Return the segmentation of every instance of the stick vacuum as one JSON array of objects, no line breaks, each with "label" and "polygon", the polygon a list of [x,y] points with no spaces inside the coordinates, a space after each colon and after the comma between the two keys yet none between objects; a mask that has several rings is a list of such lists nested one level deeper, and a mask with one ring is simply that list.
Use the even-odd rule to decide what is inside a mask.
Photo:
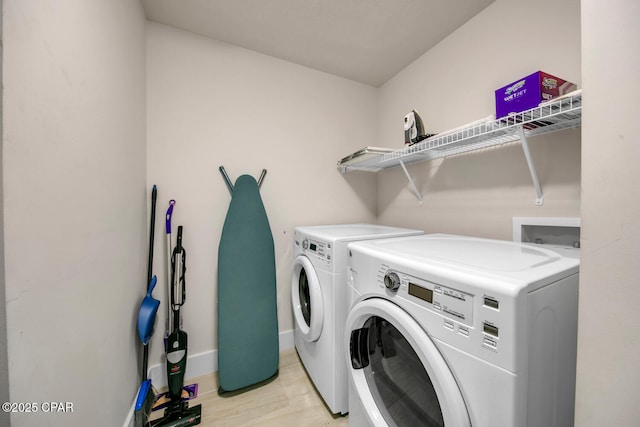
[{"label": "stick vacuum", "polygon": [[187,333],[180,329],[180,310],[185,301],[186,291],[185,287],[186,253],[182,245],[182,226],[178,226],[177,241],[171,257],[171,307],[173,320],[172,329],[166,341],[166,364],[170,402],[162,418],[151,423],[151,427],[178,427],[198,425],[201,421],[201,404],[190,408],[187,401],[183,401],[181,397],[184,384],[184,378],[187,362]]}]

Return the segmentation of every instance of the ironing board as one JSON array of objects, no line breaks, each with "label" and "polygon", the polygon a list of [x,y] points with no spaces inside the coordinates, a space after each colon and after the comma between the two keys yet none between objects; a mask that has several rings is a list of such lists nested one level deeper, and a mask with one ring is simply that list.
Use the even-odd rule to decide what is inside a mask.
[{"label": "ironing board", "polygon": [[219,393],[234,391],[262,382],[276,375],[278,371],[279,353],[275,259],[273,239],[266,212],[263,205],[256,180],[248,175],[241,175],[231,189],[232,197],[223,228],[218,253],[218,347]]}]

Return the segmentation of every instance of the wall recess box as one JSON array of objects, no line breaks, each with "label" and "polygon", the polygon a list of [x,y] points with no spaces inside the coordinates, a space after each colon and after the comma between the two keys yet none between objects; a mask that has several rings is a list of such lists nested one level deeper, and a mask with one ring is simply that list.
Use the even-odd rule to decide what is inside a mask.
[{"label": "wall recess box", "polygon": [[530,243],[560,247],[569,248],[580,248],[580,218],[564,217],[513,217],[513,241],[518,242]]}]

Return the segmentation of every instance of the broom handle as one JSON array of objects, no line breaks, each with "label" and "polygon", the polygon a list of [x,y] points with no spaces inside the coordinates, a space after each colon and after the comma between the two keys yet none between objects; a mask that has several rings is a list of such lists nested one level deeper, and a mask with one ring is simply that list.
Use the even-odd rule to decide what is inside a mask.
[{"label": "broom handle", "polygon": [[148,263],[148,271],[147,280],[145,286],[148,292],[148,287],[151,282],[152,276],[153,265],[154,245],[155,216],[156,208],[157,192],[157,188],[154,184],[152,191],[152,200],[151,211],[150,230],[149,252]]},{"label": "broom handle", "polygon": [[[153,258],[154,241],[155,217],[157,194],[157,188],[155,184],[152,189],[152,196],[150,228],[149,254],[148,263],[148,270],[147,281],[145,285],[147,292],[149,292],[149,288],[152,280]],[[142,380],[143,382],[147,380],[148,359],[148,345],[143,345],[142,375]]]}]

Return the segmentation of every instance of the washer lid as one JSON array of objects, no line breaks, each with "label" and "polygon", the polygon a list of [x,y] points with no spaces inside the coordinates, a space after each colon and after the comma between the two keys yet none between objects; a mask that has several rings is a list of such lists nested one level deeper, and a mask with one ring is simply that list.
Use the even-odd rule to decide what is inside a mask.
[{"label": "washer lid", "polygon": [[420,230],[392,227],[369,224],[340,224],[336,225],[326,225],[316,226],[296,227],[296,231],[300,232],[313,237],[327,241],[340,240],[350,241],[399,236],[423,234],[424,232]]},{"label": "washer lid", "polygon": [[405,259],[410,259],[420,262],[435,261],[478,269],[507,273],[517,273],[555,264],[560,268],[575,267],[579,266],[579,260],[575,259],[571,260],[554,251],[535,246],[506,241],[494,240],[471,237],[439,234],[426,235],[359,243],[376,251],[391,252]]}]

